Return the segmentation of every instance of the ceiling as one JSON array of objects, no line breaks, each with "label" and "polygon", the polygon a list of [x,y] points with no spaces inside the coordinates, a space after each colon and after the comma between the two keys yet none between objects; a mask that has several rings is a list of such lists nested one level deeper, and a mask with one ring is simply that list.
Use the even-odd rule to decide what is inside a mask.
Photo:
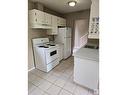
[{"label": "ceiling", "polygon": [[72,1],[73,1],[73,0],[32,0],[30,1],[39,2],[43,4],[43,5],[57,12],[62,13],[66,13],[78,11],[82,10],[89,9],[91,4],[91,0],[74,0],[75,1],[77,1],[77,3],[75,7],[72,7],[68,6],[67,2]]}]

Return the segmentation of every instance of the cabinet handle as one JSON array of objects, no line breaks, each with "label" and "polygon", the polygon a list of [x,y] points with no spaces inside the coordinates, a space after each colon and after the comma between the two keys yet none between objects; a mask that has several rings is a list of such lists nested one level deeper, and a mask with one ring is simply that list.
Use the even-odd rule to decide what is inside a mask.
[{"label": "cabinet handle", "polygon": [[35,14],[36,16],[36,13]]},{"label": "cabinet handle", "polygon": [[37,23],[37,18],[36,21]]}]

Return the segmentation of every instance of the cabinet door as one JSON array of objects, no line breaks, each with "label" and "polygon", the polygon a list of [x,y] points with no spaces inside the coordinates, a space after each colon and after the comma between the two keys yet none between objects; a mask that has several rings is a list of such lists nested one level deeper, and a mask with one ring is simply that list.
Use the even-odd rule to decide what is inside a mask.
[{"label": "cabinet door", "polygon": [[64,18],[58,17],[57,18],[57,25],[60,26],[66,26],[66,20]]},{"label": "cabinet door", "polygon": [[45,12],[41,12],[40,14],[40,18],[41,24],[45,24],[44,13]]},{"label": "cabinet door", "polygon": [[62,26],[66,26],[66,20],[63,18],[61,18],[61,24]]},{"label": "cabinet door", "polygon": [[47,30],[47,33],[50,35],[57,35],[58,33],[57,20],[57,16],[53,16],[52,14],[52,29],[51,30]]},{"label": "cabinet door", "polygon": [[35,24],[43,24],[44,22],[44,13],[41,11],[34,9],[35,10],[30,10],[29,13],[29,22]]},{"label": "cabinet door", "polygon": [[35,11],[36,16],[36,20],[38,22],[36,23],[43,24],[45,23],[44,18],[44,12],[40,11],[36,12]]},{"label": "cabinet door", "polygon": [[57,26],[57,17],[56,16],[52,16],[52,25],[53,27],[52,34],[57,34],[58,33]]},{"label": "cabinet door", "polygon": [[52,15],[52,25],[57,26],[57,16]]},{"label": "cabinet door", "polygon": [[46,13],[44,13],[45,23],[45,24],[50,25],[52,24],[52,20],[51,22],[52,19],[52,16],[50,14]]},{"label": "cabinet door", "polygon": [[57,17],[57,25],[60,26],[60,17]]},{"label": "cabinet door", "polygon": [[36,14],[36,10],[30,10],[29,13],[29,22],[30,24],[37,23],[37,19],[36,21],[37,17]]}]

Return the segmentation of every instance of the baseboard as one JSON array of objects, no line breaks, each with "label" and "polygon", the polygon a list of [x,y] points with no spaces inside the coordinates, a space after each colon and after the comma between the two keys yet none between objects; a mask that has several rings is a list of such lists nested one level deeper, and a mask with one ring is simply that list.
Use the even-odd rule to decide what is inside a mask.
[{"label": "baseboard", "polygon": [[28,72],[29,72],[34,69],[36,68],[34,67],[28,70]]}]

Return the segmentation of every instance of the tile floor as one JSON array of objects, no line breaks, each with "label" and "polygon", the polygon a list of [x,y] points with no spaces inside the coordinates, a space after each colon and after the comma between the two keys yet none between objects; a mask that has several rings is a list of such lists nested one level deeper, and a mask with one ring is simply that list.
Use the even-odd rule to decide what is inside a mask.
[{"label": "tile floor", "polygon": [[73,71],[74,63],[74,59],[75,58],[71,57],[66,60],[61,61],[59,65],[54,68],[54,69],[47,73],[41,71],[36,69],[33,70],[28,73],[28,95],[95,95],[92,92],[87,89],[84,88],[78,85],[73,82]]}]

